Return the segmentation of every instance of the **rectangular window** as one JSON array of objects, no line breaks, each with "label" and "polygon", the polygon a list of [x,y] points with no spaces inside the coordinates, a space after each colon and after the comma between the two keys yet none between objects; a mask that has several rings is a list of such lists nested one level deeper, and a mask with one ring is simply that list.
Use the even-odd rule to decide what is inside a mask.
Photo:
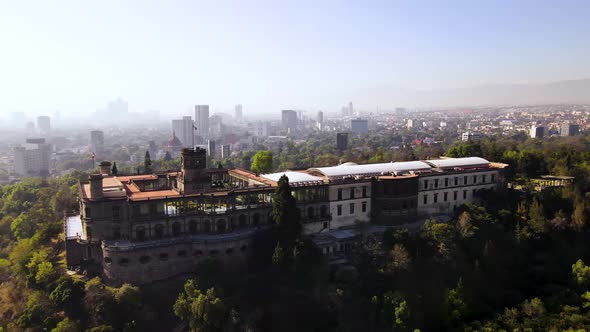
[{"label": "rectangular window", "polygon": [[457,186],[458,184],[458,177],[454,177],[454,185]]},{"label": "rectangular window", "polygon": [[90,218],[91,216],[91,211],[90,207],[85,207],[85,216],[86,218]]},{"label": "rectangular window", "polygon": [[155,203],[151,203],[149,206],[150,215],[151,214],[157,214],[157,205]]},{"label": "rectangular window", "polygon": [[448,193],[446,192],[444,192],[443,196],[444,202],[447,202],[448,198]]},{"label": "rectangular window", "polygon": [[349,208],[349,212],[350,214],[354,214],[355,209],[355,205],[354,203],[350,203]]},{"label": "rectangular window", "polygon": [[434,195],[434,203],[437,203],[438,199],[438,195],[436,192]]},{"label": "rectangular window", "polygon": [[368,187],[364,186],[362,188],[362,195],[363,197],[367,197],[367,188]]},{"label": "rectangular window", "polygon": [[472,197],[475,197],[476,191],[476,189],[473,189],[472,192]]},{"label": "rectangular window", "polygon": [[362,212],[365,213],[367,209],[367,202],[362,202]]},{"label": "rectangular window", "polygon": [[113,221],[119,221],[120,219],[120,206],[112,206],[112,209]]},{"label": "rectangular window", "polygon": [[440,180],[436,179],[434,181],[434,187],[437,188],[438,188],[438,185],[439,181]]},{"label": "rectangular window", "polygon": [[342,205],[337,205],[337,215],[340,216],[342,215]]},{"label": "rectangular window", "polygon": [[427,204],[428,200],[428,195],[424,195],[423,200],[423,204]]},{"label": "rectangular window", "polygon": [[491,182],[494,183],[495,181],[495,174],[491,174]]},{"label": "rectangular window", "polygon": [[476,184],[477,182],[477,177],[475,174],[473,177],[473,184]]},{"label": "rectangular window", "polygon": [[458,196],[458,192],[456,191],[454,191],[453,194],[453,200],[455,200],[456,201]]},{"label": "rectangular window", "polygon": [[467,199],[467,190],[463,190],[463,198],[464,200]]},{"label": "rectangular window", "polygon": [[355,197],[355,190],[354,188],[350,188],[350,199],[354,199]]},{"label": "rectangular window", "polygon": [[424,182],[424,189],[428,189],[428,180],[424,180],[423,184]]},{"label": "rectangular window", "polygon": [[444,182],[445,187],[448,187],[449,183],[449,179],[447,177],[446,179],[445,177]]},{"label": "rectangular window", "polygon": [[468,184],[468,177],[466,176],[464,176],[464,179],[463,184],[466,185]]},{"label": "rectangular window", "polygon": [[486,183],[487,177],[487,175],[482,175],[482,182],[485,183]]},{"label": "rectangular window", "polygon": [[338,198],[336,199],[341,200],[342,200],[342,189],[338,189]]}]

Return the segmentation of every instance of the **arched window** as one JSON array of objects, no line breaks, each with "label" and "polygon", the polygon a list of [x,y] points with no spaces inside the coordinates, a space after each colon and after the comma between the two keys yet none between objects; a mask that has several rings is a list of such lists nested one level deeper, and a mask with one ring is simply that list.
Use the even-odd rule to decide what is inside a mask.
[{"label": "arched window", "polygon": [[160,224],[157,224],[154,229],[155,233],[155,237],[159,239],[163,238],[164,236],[164,226]]},{"label": "arched window", "polygon": [[145,239],[146,235],[146,231],[144,227],[138,227],[136,230],[136,239],[140,241],[146,240]]},{"label": "arched window", "polygon": [[253,224],[254,226],[258,226],[260,222],[260,215],[259,213],[255,213],[253,216]]},{"label": "arched window", "polygon": [[179,222],[174,222],[172,225],[172,230],[173,236],[177,236],[181,234],[181,223]]},{"label": "arched window", "polygon": [[120,231],[120,227],[118,226],[114,226],[113,229],[113,238],[116,239],[120,239],[121,235]]},{"label": "arched window", "polygon": [[145,264],[149,262],[151,258],[149,257],[151,256],[142,256],[139,258],[139,262],[142,264]]},{"label": "arched window", "polygon": [[323,218],[327,217],[327,207],[326,205],[322,205],[320,208],[320,216]]},{"label": "arched window", "polygon": [[104,261],[106,264],[110,264],[112,263],[112,259],[109,257],[104,257]]},{"label": "arched window", "polygon": [[314,208],[310,206],[310,207],[307,208],[307,216],[310,220],[311,219],[314,217]]},{"label": "arched window", "polygon": [[219,219],[216,224],[218,233],[222,233],[226,231],[226,223],[225,219]]},{"label": "arched window", "polygon": [[197,222],[194,220],[190,220],[188,225],[189,233],[192,234],[196,234],[197,230]]},{"label": "arched window", "polygon": [[237,228],[238,227],[237,222],[235,217],[230,217],[230,226],[232,230]]},{"label": "arched window", "polygon": [[247,226],[247,219],[246,215],[242,214],[240,214],[239,217],[239,227],[242,228]]},{"label": "arched window", "polygon": [[210,233],[211,231],[211,224],[210,220],[204,220],[202,223],[202,232],[206,233]]}]

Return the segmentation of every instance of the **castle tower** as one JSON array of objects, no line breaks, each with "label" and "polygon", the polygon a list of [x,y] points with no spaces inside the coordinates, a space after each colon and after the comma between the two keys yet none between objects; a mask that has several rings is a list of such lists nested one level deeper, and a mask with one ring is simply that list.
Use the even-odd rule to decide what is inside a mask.
[{"label": "castle tower", "polygon": [[211,184],[211,180],[206,168],[207,164],[207,150],[196,146],[194,149],[188,148],[183,149],[181,153],[181,173],[178,179],[178,191],[183,194],[190,194],[200,192],[210,188]]},{"label": "castle tower", "polygon": [[91,174],[89,178],[90,192],[90,198],[94,200],[103,198],[103,176],[100,174]]}]

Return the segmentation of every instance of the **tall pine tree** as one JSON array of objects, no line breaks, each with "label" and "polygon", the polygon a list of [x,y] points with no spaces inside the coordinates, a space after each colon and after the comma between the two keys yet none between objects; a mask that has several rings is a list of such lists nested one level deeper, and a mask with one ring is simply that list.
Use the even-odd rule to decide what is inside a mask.
[{"label": "tall pine tree", "polygon": [[145,174],[149,174],[152,173],[152,167],[151,169],[152,163],[150,155],[149,150],[146,150],[144,160],[144,172]]},{"label": "tall pine tree", "polygon": [[113,176],[117,176],[118,174],[118,170],[116,164],[116,162],[113,162],[113,167],[112,165],[111,173]]},{"label": "tall pine tree", "polygon": [[284,249],[289,250],[294,246],[301,233],[300,213],[296,206],[296,201],[292,194],[288,178],[288,177],[284,175],[279,179],[277,188],[274,195],[273,205],[271,215],[274,221],[277,225],[277,237]]}]

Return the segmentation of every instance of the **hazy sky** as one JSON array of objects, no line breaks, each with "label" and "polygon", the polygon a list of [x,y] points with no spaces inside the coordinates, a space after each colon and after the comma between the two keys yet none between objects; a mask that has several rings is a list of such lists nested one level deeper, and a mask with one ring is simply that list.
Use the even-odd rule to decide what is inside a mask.
[{"label": "hazy sky", "polygon": [[[37,113],[61,110],[62,114],[90,112],[118,96],[127,100],[132,111],[156,109],[166,113],[186,114],[190,104],[209,103],[213,110],[228,110],[238,103],[244,104],[245,114],[256,110],[268,112],[288,108],[335,110],[365,91],[399,88],[416,89],[443,89],[491,83],[535,83],[590,77],[590,1],[493,0],[373,1],[188,1],[58,1],[0,0],[0,112],[25,111]],[[376,96],[374,100],[361,103],[361,107],[395,107]]]}]

